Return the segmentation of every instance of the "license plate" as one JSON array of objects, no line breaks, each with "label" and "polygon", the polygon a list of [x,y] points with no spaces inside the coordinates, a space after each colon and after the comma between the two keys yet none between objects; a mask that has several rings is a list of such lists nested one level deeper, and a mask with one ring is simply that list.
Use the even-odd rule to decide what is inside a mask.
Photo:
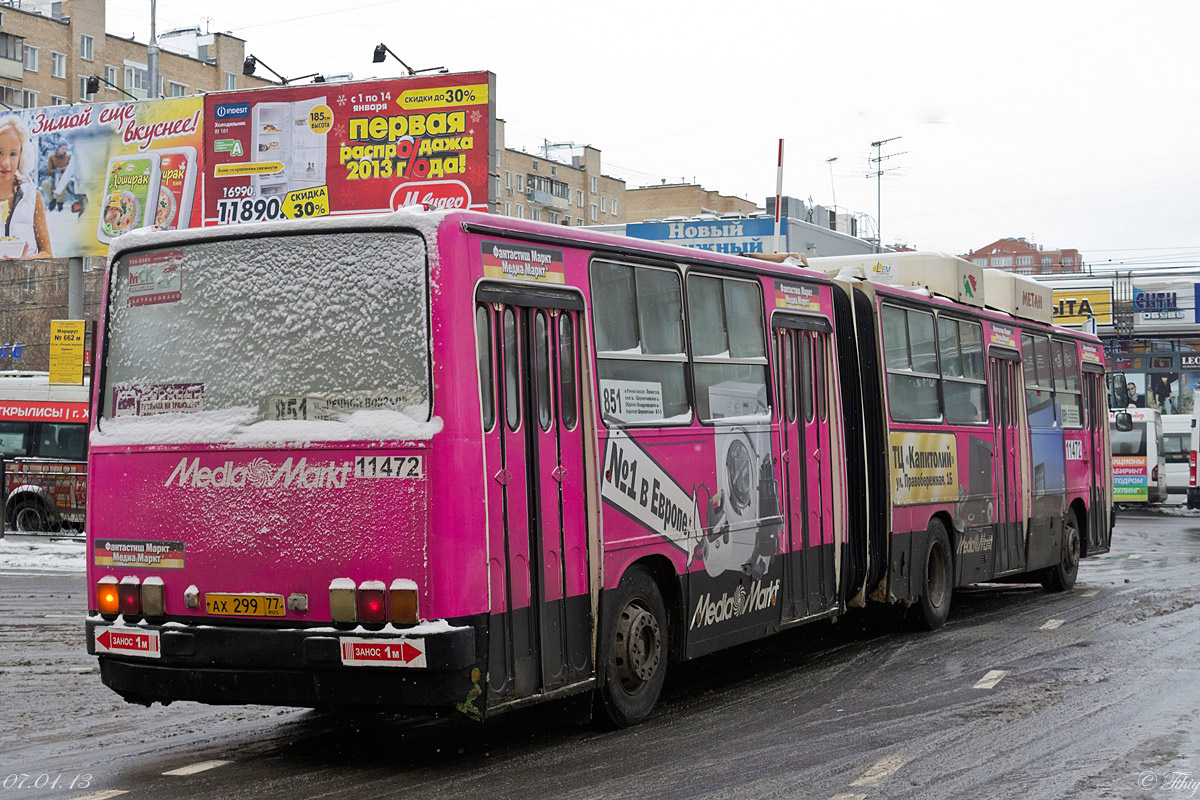
[{"label": "license plate", "polygon": [[210,615],[231,616],[252,616],[281,617],[286,615],[283,595],[265,594],[205,594],[206,613]]}]

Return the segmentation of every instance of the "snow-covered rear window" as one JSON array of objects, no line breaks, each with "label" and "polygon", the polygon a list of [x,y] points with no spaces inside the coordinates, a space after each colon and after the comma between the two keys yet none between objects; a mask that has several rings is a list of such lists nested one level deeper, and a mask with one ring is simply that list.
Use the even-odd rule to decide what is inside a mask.
[{"label": "snow-covered rear window", "polygon": [[415,233],[359,232],[229,239],[124,254],[114,266],[108,320],[106,376],[102,418],[124,423],[151,417],[160,430],[167,417],[188,419],[188,427],[204,428],[209,421],[236,420],[235,434],[258,422],[271,421],[272,436],[292,437],[279,424],[296,423],[295,439],[309,438],[302,423],[323,422],[320,438],[361,438],[362,424],[340,437],[330,427],[348,419],[387,412],[421,424],[430,419],[426,249],[423,238]]}]

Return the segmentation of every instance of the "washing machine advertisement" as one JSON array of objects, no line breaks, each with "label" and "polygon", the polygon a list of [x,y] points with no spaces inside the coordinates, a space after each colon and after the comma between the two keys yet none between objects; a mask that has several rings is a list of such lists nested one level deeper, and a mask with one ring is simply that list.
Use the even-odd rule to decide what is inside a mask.
[{"label": "washing machine advertisement", "polygon": [[645,544],[648,533],[657,539],[663,552],[687,572],[689,640],[713,639],[779,620],[783,570],[783,529],[771,433],[767,423],[719,425],[712,439],[668,436],[659,431],[611,430],[605,443],[602,491],[606,547],[613,549]]}]

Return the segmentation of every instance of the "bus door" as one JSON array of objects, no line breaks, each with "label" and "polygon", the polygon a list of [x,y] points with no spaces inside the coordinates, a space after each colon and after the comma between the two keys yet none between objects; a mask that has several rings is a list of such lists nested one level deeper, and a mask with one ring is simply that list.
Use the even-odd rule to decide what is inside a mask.
[{"label": "bus door", "polygon": [[489,636],[489,686],[492,697],[502,700],[531,696],[587,677],[591,671],[591,608],[588,577],[582,419],[580,414],[579,343],[580,301],[575,295],[540,292],[532,298],[507,291],[480,289],[480,299],[499,294],[504,300],[477,306],[477,326],[481,308],[494,332],[492,374],[496,376],[496,419],[492,435],[499,438],[499,447],[486,447],[489,496],[502,502],[502,529],[490,531],[492,615]]},{"label": "bus door", "polygon": [[1021,390],[1019,361],[991,354],[989,358],[991,377],[990,385],[993,427],[995,436],[993,449],[996,507],[995,519],[996,541],[994,548],[996,557],[995,574],[1002,574],[1023,569],[1025,564],[1024,520],[1022,506],[1021,465],[1018,394]]},{"label": "bus door", "polygon": [[833,502],[829,399],[831,326],[826,319],[779,314],[774,317],[773,339],[777,356],[775,360],[776,382],[782,400],[779,431],[783,475],[781,509],[786,521],[789,552],[787,578],[789,602],[783,618],[801,618],[826,612],[837,604]]},{"label": "bus door", "polygon": [[1106,390],[1103,373],[1089,371],[1085,366],[1083,377],[1084,422],[1087,434],[1085,445],[1088,462],[1089,497],[1086,551],[1091,555],[1109,548],[1109,516],[1111,512],[1105,491],[1108,484],[1106,465],[1112,457],[1105,436],[1108,424],[1108,415],[1105,408]]}]

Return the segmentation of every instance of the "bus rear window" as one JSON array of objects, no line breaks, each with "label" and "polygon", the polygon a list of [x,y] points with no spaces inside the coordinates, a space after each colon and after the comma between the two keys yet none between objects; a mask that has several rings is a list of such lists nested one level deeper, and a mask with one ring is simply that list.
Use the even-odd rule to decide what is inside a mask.
[{"label": "bus rear window", "polygon": [[[233,238],[125,254],[113,266],[105,360],[106,382],[102,395],[101,432],[107,419],[122,418],[110,431],[127,428],[136,443],[135,427],[166,429],[166,416],[188,415],[184,441],[240,439],[255,422],[275,422],[269,435],[318,439],[417,438],[421,433],[405,430],[402,421],[423,423],[431,417],[425,241],[415,233],[357,232],[350,233]],[[370,430],[344,430],[347,417],[359,411],[392,413],[372,416]],[[277,422],[324,422],[320,429],[280,431]],[[154,426],[143,424],[143,416],[163,421]]]}]

